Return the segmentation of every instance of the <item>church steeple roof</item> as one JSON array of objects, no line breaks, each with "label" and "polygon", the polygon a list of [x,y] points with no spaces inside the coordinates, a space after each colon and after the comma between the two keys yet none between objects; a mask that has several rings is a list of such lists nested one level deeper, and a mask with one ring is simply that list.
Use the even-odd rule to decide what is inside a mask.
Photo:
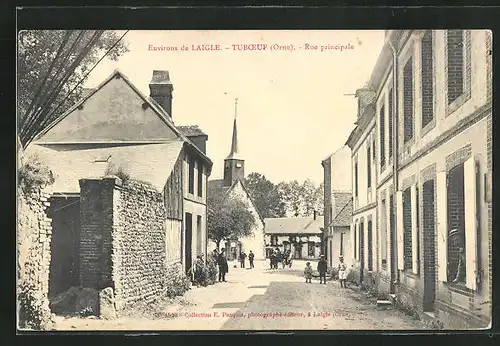
[{"label": "church steeple roof", "polygon": [[231,149],[229,154],[226,158],[226,160],[231,159],[235,159],[242,160],[242,159],[239,154],[238,148],[237,133],[237,119],[236,121],[237,115],[237,103],[238,99],[236,99],[235,102],[235,116],[233,126],[232,140],[231,145]]}]

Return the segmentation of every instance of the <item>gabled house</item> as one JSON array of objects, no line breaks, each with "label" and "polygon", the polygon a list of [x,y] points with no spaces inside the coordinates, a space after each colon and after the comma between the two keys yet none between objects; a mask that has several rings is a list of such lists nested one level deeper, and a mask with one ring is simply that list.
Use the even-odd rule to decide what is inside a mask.
[{"label": "gabled house", "polygon": [[165,256],[168,263],[181,262],[184,270],[188,271],[197,254],[206,254],[207,243],[206,226],[206,181],[211,172],[212,163],[205,153],[206,134],[187,132],[185,127],[176,127],[172,117],[172,94],[173,88],[168,71],[153,71],[150,87],[150,96],[144,95],[120,70],[116,70],[97,87],[86,92],[83,98],[44,130],[25,151],[25,155],[35,154],[48,165],[56,179],[52,187],[51,212],[53,230],[50,290],[53,295],[63,291],[69,287],[79,285],[79,263],[80,250],[86,240],[81,238],[80,209],[80,180],[115,175],[146,183],[163,194],[167,217],[164,222],[164,231],[166,235]]},{"label": "gabled house", "polygon": [[[208,181],[208,195],[224,198],[234,197],[241,200],[247,205],[248,209],[254,217],[255,225],[249,236],[240,238],[228,239],[224,244],[229,259],[233,260],[237,259],[243,250],[247,255],[251,249],[254,254],[256,259],[261,259],[265,258],[264,230],[264,220],[258,210],[253,201],[249,192],[245,186],[244,181],[244,166],[245,162],[238,150],[237,131],[236,117],[234,120],[231,149],[229,154],[224,161],[224,174],[223,179],[219,179]],[[213,244],[214,249],[216,244]]]},{"label": "gabled house", "polygon": [[321,254],[322,244],[322,240],[323,216],[318,216],[315,211],[313,217],[295,217],[273,218],[265,218],[265,225],[266,249],[266,258],[269,258],[272,251],[277,248],[283,253],[285,251],[291,251],[293,259],[318,259]]}]

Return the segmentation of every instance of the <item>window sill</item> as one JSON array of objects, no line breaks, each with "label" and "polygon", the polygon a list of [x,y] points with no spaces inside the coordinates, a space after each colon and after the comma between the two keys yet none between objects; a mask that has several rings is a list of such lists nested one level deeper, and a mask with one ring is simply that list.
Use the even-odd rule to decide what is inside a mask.
[{"label": "window sill", "polygon": [[422,138],[426,135],[434,128],[435,128],[436,124],[436,121],[435,114],[431,121],[424,126],[422,128],[420,137]]},{"label": "window sill", "polygon": [[406,277],[415,278],[413,279],[418,279],[420,278],[419,274],[417,274],[413,273],[412,269],[407,269],[403,271],[403,273]]},{"label": "window sill", "polygon": [[466,287],[465,284],[458,284],[446,282],[443,282],[446,287],[452,292],[458,293],[464,295],[470,296],[474,294],[476,292],[475,291]]}]

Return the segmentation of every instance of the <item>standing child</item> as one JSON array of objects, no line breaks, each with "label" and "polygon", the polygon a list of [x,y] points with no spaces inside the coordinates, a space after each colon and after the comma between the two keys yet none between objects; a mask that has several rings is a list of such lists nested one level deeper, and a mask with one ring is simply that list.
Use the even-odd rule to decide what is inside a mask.
[{"label": "standing child", "polygon": [[339,280],[342,288],[346,288],[347,272],[347,266],[344,262],[344,261],[342,254],[339,258],[340,264],[339,262],[338,269]]},{"label": "standing child", "polygon": [[305,277],[306,279],[306,283],[311,283],[312,276],[313,272],[313,270],[310,264],[310,262],[307,262],[306,265],[304,272]]}]

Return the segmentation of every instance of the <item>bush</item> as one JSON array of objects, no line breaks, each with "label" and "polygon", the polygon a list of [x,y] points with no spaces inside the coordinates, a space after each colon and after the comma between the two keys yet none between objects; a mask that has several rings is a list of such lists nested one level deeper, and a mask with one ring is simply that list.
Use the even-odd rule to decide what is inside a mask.
[{"label": "bush", "polygon": [[107,167],[106,168],[105,175],[112,175],[116,176],[121,179],[124,183],[130,180],[130,175],[122,166],[113,164],[114,163],[108,163]]},{"label": "bush", "polygon": [[167,296],[171,298],[182,295],[190,289],[191,279],[183,272],[181,263],[177,263],[172,266],[167,274],[166,283],[166,288],[165,292]]},{"label": "bush", "polygon": [[204,286],[208,285],[209,277],[209,270],[207,265],[201,261],[196,261],[194,267],[193,279],[194,283],[200,285]]},{"label": "bush", "polygon": [[[19,328],[26,329],[43,330],[48,329],[51,322],[51,314],[48,305],[48,300],[35,286],[27,280],[22,280],[18,294],[19,314]],[[47,306],[43,303],[46,302]]]},{"label": "bush", "polygon": [[47,186],[53,184],[55,180],[52,171],[48,167],[48,166],[41,162],[37,155],[32,155],[25,158],[22,162],[19,168],[18,177],[19,178],[18,182],[20,187],[24,193],[29,194],[35,189]]},{"label": "bush", "polygon": [[213,284],[215,283],[217,279],[218,269],[216,260],[211,256],[208,256],[207,260],[208,274],[208,280],[209,284]]}]

